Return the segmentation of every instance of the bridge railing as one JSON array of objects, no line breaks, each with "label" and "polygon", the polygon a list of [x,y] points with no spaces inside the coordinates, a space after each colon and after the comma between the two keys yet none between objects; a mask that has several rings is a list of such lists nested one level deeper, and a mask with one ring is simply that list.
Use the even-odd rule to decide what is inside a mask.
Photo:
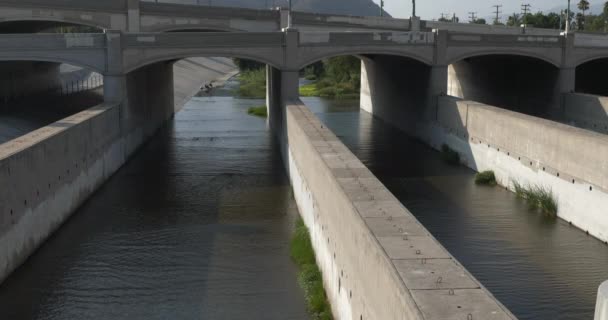
[{"label": "bridge railing", "polygon": [[560,47],[563,43],[563,37],[559,36],[526,35],[511,35],[489,34],[451,33],[450,31],[448,38],[448,45],[453,46],[457,46],[464,45],[468,46],[473,45],[481,45],[488,46],[486,45],[503,46],[512,46],[516,43],[519,46],[537,46]]},{"label": "bridge railing", "polygon": [[587,47],[604,48],[608,47],[608,35],[604,34],[580,33],[574,33],[574,47]]},{"label": "bridge railing", "polygon": [[127,0],[102,0],[104,1],[96,0],[0,0],[0,6],[21,7],[50,8],[81,9],[96,11],[102,11],[123,12],[127,10]]},{"label": "bridge railing", "polygon": [[403,45],[407,44],[412,45],[429,45],[435,43],[435,34],[432,32],[328,32],[316,31],[314,32],[300,32],[300,45],[305,46],[341,45]]},{"label": "bridge railing", "polygon": [[278,32],[268,32],[264,33],[248,32],[231,33],[217,32],[195,32],[191,33],[147,33],[127,34],[123,35],[123,46],[133,48],[158,47],[188,48],[199,47],[203,48],[214,47],[282,47],[285,42],[285,34]]},{"label": "bridge railing", "polygon": [[[458,23],[434,21],[423,21],[422,24],[423,28],[444,30],[456,32],[483,34],[492,34],[519,35],[523,34],[523,28],[519,27],[504,26],[486,25],[463,23]],[[561,30],[551,29],[531,28],[527,27],[525,31],[525,35],[546,35],[550,36],[552,35],[556,36],[560,35]]]},{"label": "bridge railing", "polygon": [[67,49],[90,48],[106,48],[106,34],[3,34],[0,38],[0,47],[2,51],[13,50],[25,51],[30,50],[48,50]]},{"label": "bridge railing", "polygon": [[397,19],[388,17],[366,16],[331,15],[327,14],[322,14],[303,12],[293,12],[292,14],[293,24],[297,27],[298,25],[330,27],[338,27],[351,28],[355,27],[371,29],[378,29],[395,30],[408,31],[410,28],[410,19]]},{"label": "bridge railing", "polygon": [[[214,19],[232,19],[237,18],[251,20],[266,20],[279,21],[281,13],[277,10],[243,8],[223,7],[204,5],[196,5],[196,3],[179,3],[164,1],[144,1],[140,0],[140,8],[143,13],[150,14],[173,17],[180,16],[186,16],[190,17],[194,15],[202,17],[210,17]],[[201,1],[201,3],[209,3],[206,1]]]}]

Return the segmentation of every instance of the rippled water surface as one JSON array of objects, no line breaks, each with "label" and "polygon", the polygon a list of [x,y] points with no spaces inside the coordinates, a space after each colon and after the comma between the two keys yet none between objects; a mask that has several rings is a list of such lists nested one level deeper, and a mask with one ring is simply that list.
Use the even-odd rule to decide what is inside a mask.
[{"label": "rippled water surface", "polygon": [[14,320],[25,319],[307,319],[303,295],[297,283],[296,269],[289,257],[289,244],[296,210],[280,155],[266,126],[265,120],[247,115],[247,108],[263,101],[233,99],[229,97],[206,97],[193,99],[171,123],[147,144],[110,180],[34,255],[0,287],[0,319]]},{"label": "rippled water surface", "polygon": [[527,206],[510,192],[498,187],[494,188],[474,185],[474,172],[466,168],[449,166],[440,161],[438,153],[378,120],[363,111],[359,112],[358,101],[332,102],[315,98],[303,98],[305,102],[378,177],[451,253],[505,305],[520,319],[593,319],[597,288],[601,282],[608,279],[608,246],[560,220],[548,221],[538,214],[529,211]]}]

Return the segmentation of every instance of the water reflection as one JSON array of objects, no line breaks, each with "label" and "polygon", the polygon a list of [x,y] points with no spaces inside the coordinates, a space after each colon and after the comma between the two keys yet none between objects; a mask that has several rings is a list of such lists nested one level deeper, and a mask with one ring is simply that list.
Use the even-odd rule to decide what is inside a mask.
[{"label": "water reflection", "polygon": [[107,183],[33,256],[0,287],[0,319],[306,319],[307,315],[303,295],[297,284],[296,270],[289,257],[289,243],[296,209],[279,152],[267,130],[265,120],[247,115],[247,108],[262,101],[233,99],[229,97],[194,98],[177,116],[174,121],[153,139]]},{"label": "water reflection", "polygon": [[453,255],[503,303],[520,319],[592,319],[597,289],[600,283],[608,278],[608,246],[560,220],[548,221],[538,214],[530,212],[525,204],[505,189],[479,186],[474,185],[474,172],[466,168],[446,165],[440,159],[438,153],[414,139],[359,110],[357,101],[335,102],[313,98],[303,98],[305,102],[380,179]]}]

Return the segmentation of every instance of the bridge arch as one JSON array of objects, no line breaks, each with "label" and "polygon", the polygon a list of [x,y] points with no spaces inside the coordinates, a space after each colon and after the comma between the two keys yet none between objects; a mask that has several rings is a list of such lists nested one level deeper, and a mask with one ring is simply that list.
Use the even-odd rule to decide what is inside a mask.
[{"label": "bridge arch", "polygon": [[364,57],[368,55],[372,55],[391,56],[415,60],[416,61],[429,66],[433,64],[432,46],[425,50],[417,50],[409,48],[397,48],[393,49],[384,47],[385,48],[368,48],[364,49],[350,48],[341,48],[314,48],[317,50],[308,50],[300,48],[301,53],[298,53],[298,69],[301,69],[316,62],[335,57],[344,56],[351,56]]},{"label": "bridge arch", "polygon": [[91,63],[87,61],[85,61],[79,57],[70,58],[68,57],[46,56],[42,55],[30,55],[10,56],[6,56],[0,55],[0,62],[11,62],[15,61],[24,62],[44,62],[60,64],[66,64],[79,67],[90,70],[97,73],[101,74],[105,73],[105,62],[100,64]]},{"label": "bridge arch", "polygon": [[575,91],[580,93],[595,94],[595,95],[608,96],[608,86],[605,80],[605,75],[608,74],[608,55],[597,55],[580,61],[575,70]]},{"label": "bridge arch", "polygon": [[135,59],[129,62],[125,66],[125,73],[129,73],[146,66],[161,62],[176,61],[189,58],[202,57],[224,57],[245,59],[260,62],[271,66],[278,69],[282,69],[283,63],[277,52],[272,52],[272,54],[268,54],[252,52],[242,52],[246,50],[240,50],[240,52],[236,52],[237,50],[203,50],[183,50],[180,52],[167,53],[162,50],[149,56],[144,59]]},{"label": "bridge arch", "polygon": [[555,93],[559,83],[560,62],[543,55],[534,52],[519,50],[483,50],[476,52],[471,52],[455,55],[453,59],[448,60],[448,95],[479,102],[535,116],[548,117],[559,104],[559,95]]},{"label": "bridge arch", "polygon": [[561,60],[550,57],[546,55],[531,51],[512,49],[490,49],[486,50],[482,50],[462,53],[460,54],[454,54],[453,56],[446,60],[446,64],[450,65],[466,59],[474,58],[478,57],[495,56],[518,57],[524,57],[531,58],[545,62],[559,68],[561,64]]}]

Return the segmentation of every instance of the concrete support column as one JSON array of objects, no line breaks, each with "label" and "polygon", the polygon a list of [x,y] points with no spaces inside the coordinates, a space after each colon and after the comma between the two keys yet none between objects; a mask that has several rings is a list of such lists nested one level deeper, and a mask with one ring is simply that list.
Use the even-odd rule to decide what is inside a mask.
[{"label": "concrete support column", "polygon": [[427,96],[426,107],[424,115],[424,120],[436,120],[437,109],[437,105],[438,97],[441,96],[447,95],[448,91],[448,65],[436,65],[431,67],[430,72],[428,89]]},{"label": "concrete support column", "polygon": [[280,136],[283,132],[284,126],[284,113],[286,105],[299,98],[299,72],[295,71],[282,71],[267,65],[267,99],[268,121],[269,127]]},{"label": "concrete support column", "polygon": [[121,32],[117,31],[106,31],[106,42],[107,46],[106,51],[107,61],[106,70],[104,74],[104,102],[121,104],[126,98],[126,77],[123,71],[123,62],[122,49]]},{"label": "concrete support column", "polygon": [[284,106],[290,102],[299,98],[299,71],[298,70],[294,71],[281,71],[281,102]]},{"label": "concrete support column", "polygon": [[140,0],[127,0],[127,17],[128,25],[127,30],[130,32],[139,32],[141,23],[140,18],[140,5],[139,7]]},{"label": "concrete support column", "polygon": [[552,118],[559,120],[563,120],[565,116],[566,104],[565,94],[575,92],[576,67],[562,67],[559,71],[558,77],[554,91],[552,106],[549,111]]},{"label": "concrete support column", "polygon": [[429,99],[445,91],[447,84],[447,67],[441,67],[433,68],[415,60],[389,56],[377,56],[362,59],[361,86],[361,108],[374,116],[408,132],[415,133],[420,122],[426,119],[427,114],[433,114],[435,108],[429,108]]}]

